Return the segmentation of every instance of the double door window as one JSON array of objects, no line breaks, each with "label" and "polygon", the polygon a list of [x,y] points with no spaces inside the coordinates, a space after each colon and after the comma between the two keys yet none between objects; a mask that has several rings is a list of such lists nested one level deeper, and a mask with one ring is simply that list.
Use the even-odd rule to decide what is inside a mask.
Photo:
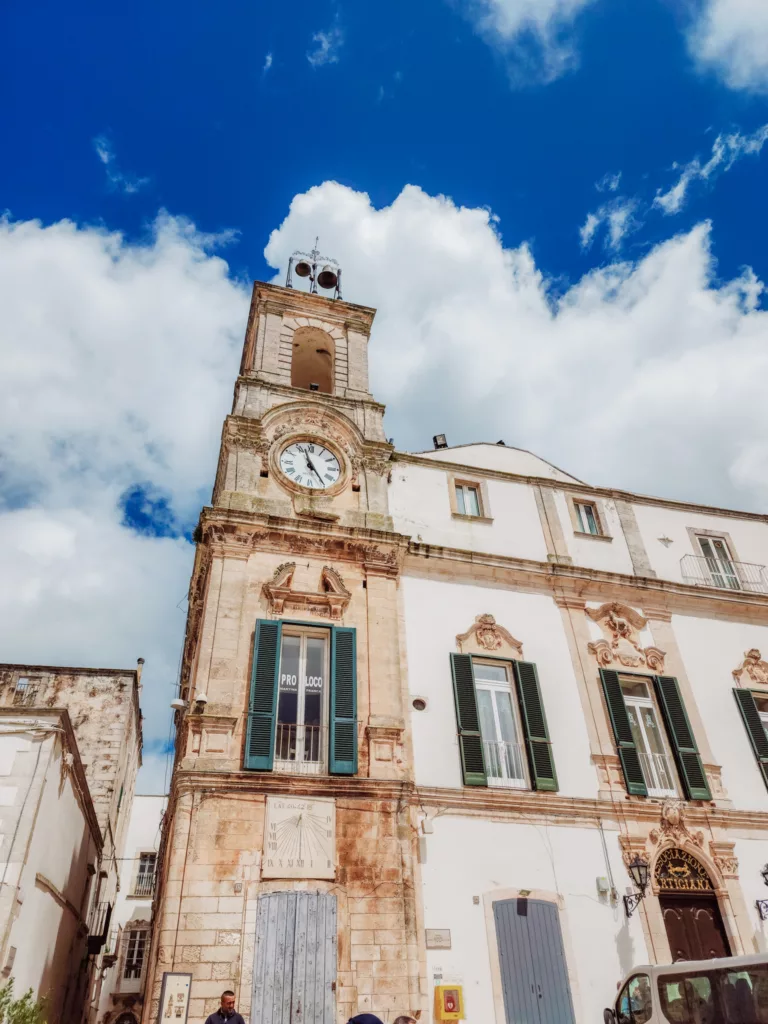
[{"label": "double door window", "polygon": [[525,754],[521,739],[521,730],[519,725],[516,699],[513,695],[508,666],[500,662],[484,662],[473,658],[473,667],[485,763],[489,786],[499,786],[515,788],[527,788],[528,784],[525,768]]},{"label": "double door window", "polygon": [[278,702],[275,741],[275,769],[310,774],[322,772],[327,766],[328,732],[326,724],[328,720],[329,643],[327,633],[319,630],[292,629],[286,625],[282,632],[278,684]]},{"label": "double door window", "polygon": [[727,544],[724,538],[698,536],[698,541],[714,586],[718,588],[741,590],[741,582]]},{"label": "double door window", "polygon": [[633,739],[639,756],[649,797],[676,796],[677,791],[671,757],[667,749],[658,714],[647,682],[635,677],[622,677],[620,682]]}]

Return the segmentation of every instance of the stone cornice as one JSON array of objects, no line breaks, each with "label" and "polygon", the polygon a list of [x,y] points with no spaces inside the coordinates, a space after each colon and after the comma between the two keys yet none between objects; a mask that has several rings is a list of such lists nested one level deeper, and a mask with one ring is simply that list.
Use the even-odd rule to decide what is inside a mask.
[{"label": "stone cornice", "polygon": [[328,797],[401,801],[409,798],[415,792],[412,783],[393,780],[384,780],[358,776],[311,776],[291,775],[273,772],[231,772],[190,770],[176,767],[172,780],[173,796],[180,796],[185,792],[255,795],[288,794],[295,796],[324,796]]},{"label": "stone cornice", "polygon": [[[258,369],[244,373],[240,373],[235,382],[235,395],[240,386],[262,386],[271,393],[284,395],[288,401],[304,402],[308,401],[306,390],[285,385],[271,379],[263,379]],[[353,410],[361,405],[378,410],[384,413],[386,407],[369,396],[350,398],[343,395],[330,395],[319,392],[311,392],[311,402],[313,406],[326,408],[337,411],[341,409]],[[252,421],[259,424],[265,414],[279,407],[273,406],[260,417]],[[237,419],[251,419],[248,417],[236,416]],[[370,442],[383,444],[385,442]]]},{"label": "stone cornice", "polygon": [[393,460],[432,469],[443,470],[464,476],[468,475],[486,479],[495,479],[560,490],[640,504],[708,514],[725,517],[768,523],[768,514],[734,510],[671,499],[655,497],[616,489],[589,485],[575,481],[561,480],[465,465],[444,460],[436,460],[423,456],[398,451],[393,454]]},{"label": "stone cornice", "polygon": [[341,299],[332,299],[320,294],[311,294],[298,289],[287,289],[279,285],[256,281],[253,288],[252,299],[252,308],[259,304],[268,304],[270,311],[295,313],[298,307],[303,307],[298,314],[320,317],[331,322],[346,323],[359,323],[366,333],[370,331],[376,312],[375,308],[350,303]]},{"label": "stone cornice", "polygon": [[564,599],[604,601],[608,593],[614,601],[620,598],[635,606],[649,606],[656,614],[648,617],[660,617],[663,612],[699,614],[709,609],[741,621],[768,622],[768,595],[744,591],[722,591],[655,578],[634,576],[573,565],[559,564],[433,545],[411,541],[402,571],[405,575],[426,576],[448,575],[455,581],[471,576],[474,582],[503,582],[518,589],[553,594],[562,604]]}]

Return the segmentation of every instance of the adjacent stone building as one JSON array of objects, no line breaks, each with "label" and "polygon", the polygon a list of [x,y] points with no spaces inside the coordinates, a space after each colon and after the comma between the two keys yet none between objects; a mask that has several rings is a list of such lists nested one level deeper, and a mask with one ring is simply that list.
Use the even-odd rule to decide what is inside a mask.
[{"label": "adjacent stone building", "polygon": [[[429,1015],[444,985],[469,1021],[598,1021],[623,975],[637,964],[766,948],[757,900],[765,891],[760,872],[768,857],[768,578],[768,518],[593,487],[528,452],[497,443],[449,448],[440,434],[429,453],[396,452],[383,433],[383,408],[368,391],[367,350],[374,310],[320,295],[256,284],[231,414],[225,421],[213,499],[200,518],[182,670],[176,760],[164,833],[143,1024],[182,1018],[200,1024],[229,987],[252,1024],[332,1023],[367,1010],[389,1021],[402,1012]],[[642,899],[625,901],[635,859],[647,866],[651,881]]]},{"label": "adjacent stone building", "polygon": [[141,720],[139,706],[140,665],[137,671],[0,664],[0,846],[2,866],[0,893],[0,976],[13,979],[17,993],[30,989],[47,1002],[49,1024],[93,1021],[100,991],[102,957],[109,952],[110,921],[118,887],[118,872],[141,754]]}]

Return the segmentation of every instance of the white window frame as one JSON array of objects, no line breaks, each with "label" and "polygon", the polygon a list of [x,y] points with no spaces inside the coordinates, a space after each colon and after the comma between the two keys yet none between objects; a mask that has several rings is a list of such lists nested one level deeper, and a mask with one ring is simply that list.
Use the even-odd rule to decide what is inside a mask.
[{"label": "white window frame", "polygon": [[[451,514],[453,518],[469,522],[489,524],[493,522],[489,512],[490,508],[486,482],[478,479],[448,474],[449,500]],[[467,493],[468,489],[474,491],[478,509],[477,513],[467,512]],[[459,492],[461,492],[464,511],[459,506]]]},{"label": "white window frame", "polygon": [[[151,900],[153,898],[156,881],[158,861],[158,855],[157,851],[151,850],[142,850],[136,853],[136,867],[135,876],[133,880],[132,890],[130,895],[136,898]],[[147,872],[141,872],[142,858],[150,857],[154,858],[151,876],[152,883],[150,892],[139,891],[139,883],[141,878],[146,877]]]},{"label": "white window frame", "polygon": [[[467,483],[460,483],[458,482],[454,484],[456,497],[457,509],[458,513],[472,518],[482,518],[482,507],[480,490],[479,486]],[[475,511],[467,511],[472,500],[474,500]]]},{"label": "white window frame", "polygon": [[[121,988],[127,982],[140,983],[145,973],[147,959],[149,932],[148,926],[132,927],[129,922],[123,929],[121,940],[124,945],[124,949],[121,961],[120,976]],[[134,934],[138,937],[136,941],[136,947],[141,940],[141,963],[138,976],[132,974],[129,978],[126,973],[129,960],[129,952]]]},{"label": "white window frame", "polygon": [[[645,698],[627,694],[622,685],[622,695],[627,709],[633,708],[636,712],[637,722],[646,747],[646,752],[638,750],[644,779],[649,797],[661,798],[670,797],[679,797],[680,791],[664,722],[652,694],[651,681],[646,677],[620,673],[620,684],[625,682],[632,685],[643,683],[649,696]],[[650,709],[653,713],[664,753],[663,756],[666,762],[665,769],[672,783],[672,787],[652,786],[652,781],[659,782],[658,769],[650,759],[661,755],[652,754],[645,723],[641,711]],[[651,779],[652,773],[656,778]]]},{"label": "white window frame", "polygon": [[[500,659],[491,659],[472,656],[474,682],[476,691],[485,690],[491,694],[491,704],[497,738],[493,741],[488,740],[481,735],[486,763],[487,782],[489,787],[520,789],[531,789],[527,761],[523,739],[523,731],[519,703],[511,663]],[[486,745],[491,743],[500,744],[506,742],[500,739],[502,732],[495,695],[498,692],[509,693],[512,713],[518,740],[515,745],[518,749],[512,753],[512,757],[519,761],[522,771],[522,777],[513,777],[509,774],[498,776],[491,775],[488,771],[488,754]],[[484,664],[503,668],[506,675],[506,681],[478,679],[475,668]],[[496,763],[507,769],[509,754],[495,755]]]},{"label": "white window frame", "polygon": [[[706,561],[708,570],[714,586],[719,589],[742,590],[743,586],[736,565],[737,559],[734,558],[731,548],[726,537],[712,534],[697,534],[696,538],[700,554]],[[715,545],[721,544],[725,552],[725,557],[717,554]],[[705,546],[710,549],[711,554],[707,554]]]},{"label": "white window frame", "polygon": [[[582,493],[580,494],[567,494],[566,497],[571,523],[575,536],[606,541],[612,540],[608,527],[604,505],[601,499]],[[596,528],[596,533],[590,530],[585,510],[587,506],[591,509],[592,519]]]},{"label": "white window frame", "polygon": [[[329,715],[331,682],[330,675],[330,658],[331,632],[328,628],[283,624],[278,667],[278,703],[276,711],[276,721],[273,771],[288,774],[319,775],[326,774],[328,770],[329,742]],[[287,636],[299,637],[301,641],[299,663],[299,676],[297,690],[297,713],[295,747],[296,757],[292,759],[278,758],[278,752],[282,741],[279,708],[280,679],[282,674],[282,641]],[[321,747],[321,758],[316,761],[303,761],[307,737],[306,728],[304,723],[305,699],[307,678],[306,669],[306,640],[311,637],[324,639],[325,643],[324,665],[323,669],[325,682],[323,689],[320,715],[319,740]]]}]

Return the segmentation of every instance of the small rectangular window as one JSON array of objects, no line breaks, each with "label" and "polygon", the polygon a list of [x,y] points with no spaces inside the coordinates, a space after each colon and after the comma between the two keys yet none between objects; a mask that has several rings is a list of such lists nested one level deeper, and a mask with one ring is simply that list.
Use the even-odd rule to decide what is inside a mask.
[{"label": "small rectangular window", "polygon": [[140,979],[142,974],[145,953],[147,933],[147,929],[131,929],[126,934],[126,949],[123,974],[124,979]]},{"label": "small rectangular window", "polygon": [[16,706],[34,706],[37,702],[40,685],[40,681],[38,678],[20,677],[17,680],[13,697],[13,704]]},{"label": "small rectangular window", "polygon": [[633,739],[637,750],[649,796],[657,797],[678,795],[672,760],[667,747],[649,685],[646,681],[630,676],[620,678],[620,684],[626,707]]},{"label": "small rectangular window", "polygon": [[481,517],[481,509],[479,497],[479,490],[476,486],[464,484],[455,484],[456,496],[456,504],[458,513],[464,515],[475,517]]},{"label": "small rectangular window", "polygon": [[597,536],[601,535],[598,516],[594,504],[585,502],[574,501],[575,510],[580,532]]},{"label": "small rectangular window", "polygon": [[157,854],[153,852],[148,852],[139,854],[139,862],[133,894],[135,896],[151,897],[154,890]]}]

